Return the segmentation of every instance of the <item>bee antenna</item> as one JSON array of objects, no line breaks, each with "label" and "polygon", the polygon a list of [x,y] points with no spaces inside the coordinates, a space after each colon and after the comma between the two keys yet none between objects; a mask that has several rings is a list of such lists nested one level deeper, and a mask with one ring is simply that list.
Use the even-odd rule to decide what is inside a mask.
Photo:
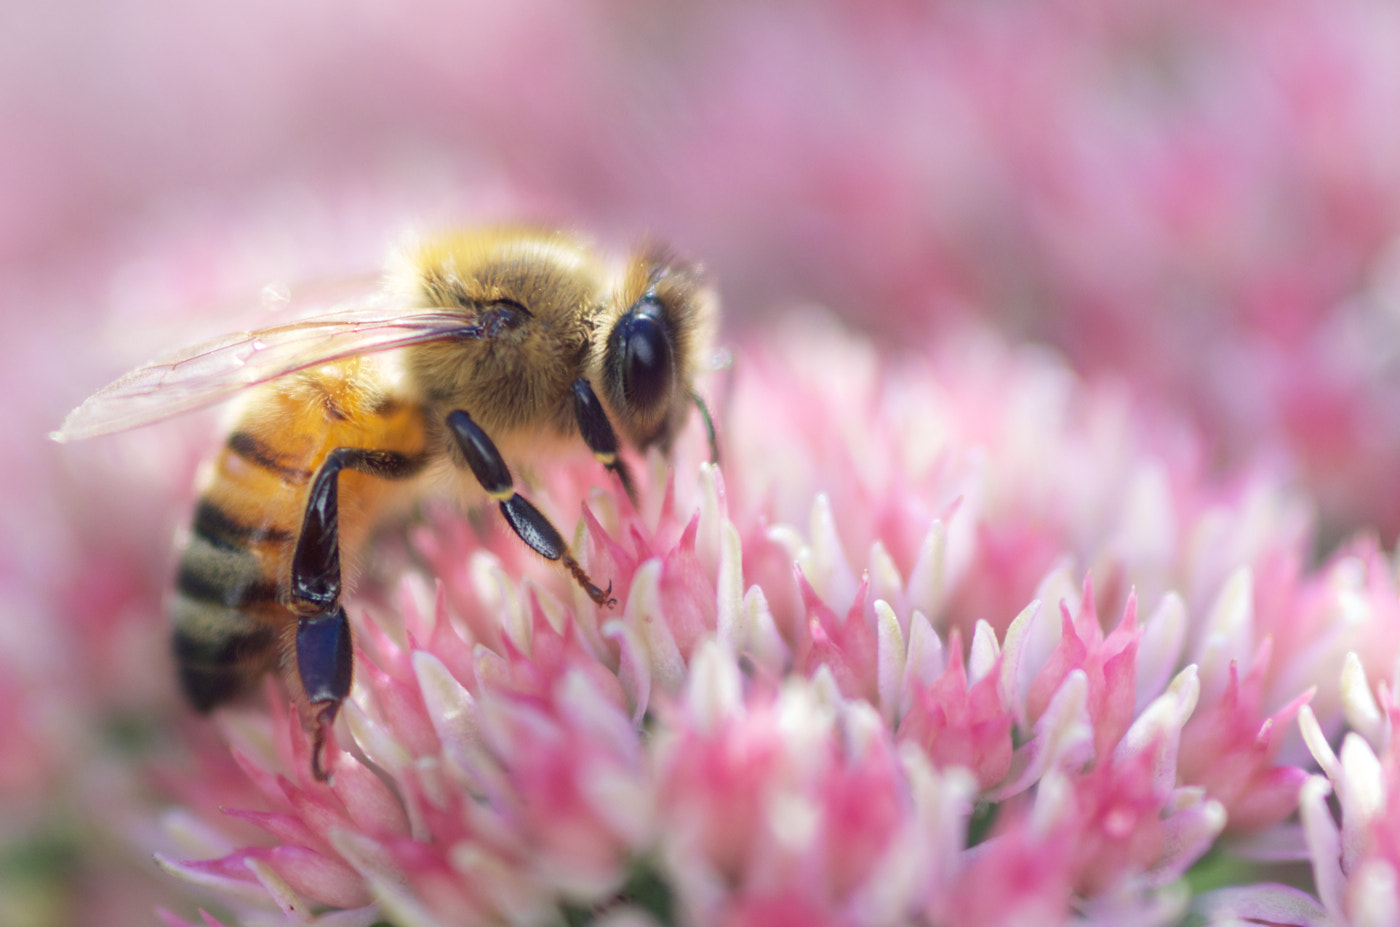
[{"label": "bee antenna", "polygon": [[690,397],[700,413],[706,430],[710,451],[711,463],[719,464],[719,452],[713,420],[706,404],[700,395],[692,389],[690,393]]}]

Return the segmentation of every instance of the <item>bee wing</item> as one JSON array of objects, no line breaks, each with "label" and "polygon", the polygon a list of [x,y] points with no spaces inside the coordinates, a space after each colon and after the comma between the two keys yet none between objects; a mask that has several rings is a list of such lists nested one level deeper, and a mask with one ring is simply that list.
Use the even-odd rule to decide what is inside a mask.
[{"label": "bee wing", "polygon": [[218,402],[237,392],[299,370],[350,357],[438,340],[482,338],[485,330],[461,313],[441,309],[360,307],[251,331],[236,332],[182,349],[134,369],[92,395],[67,416],[61,428],[49,436],[58,442],[67,442],[130,429]]}]

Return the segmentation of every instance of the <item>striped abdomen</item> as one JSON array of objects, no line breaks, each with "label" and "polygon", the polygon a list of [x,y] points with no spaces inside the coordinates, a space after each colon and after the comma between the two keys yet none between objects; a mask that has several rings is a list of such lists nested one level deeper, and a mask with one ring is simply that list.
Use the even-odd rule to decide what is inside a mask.
[{"label": "striped abdomen", "polygon": [[[218,456],[196,507],[188,541],[181,554],[172,601],[173,645],[182,690],[197,709],[205,711],[231,699],[272,666],[292,666],[297,616],[289,607],[290,568],[312,479],[328,454],[339,446],[394,451],[420,461],[426,448],[421,407],[396,400],[385,392],[372,359],[353,359],[275,381],[254,394]],[[363,544],[390,483],[363,473],[345,472],[340,475],[340,546],[351,559]],[[284,673],[296,697],[303,694],[295,671]]]}]

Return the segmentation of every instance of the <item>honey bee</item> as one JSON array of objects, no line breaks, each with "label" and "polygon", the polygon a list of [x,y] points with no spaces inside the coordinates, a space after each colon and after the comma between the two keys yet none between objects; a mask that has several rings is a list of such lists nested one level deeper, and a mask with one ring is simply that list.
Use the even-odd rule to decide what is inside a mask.
[{"label": "honey bee", "polygon": [[178,563],[170,609],[179,682],[191,705],[205,713],[237,696],[268,669],[279,668],[313,737],[312,770],[319,780],[329,777],[321,756],[327,733],[352,685],[352,634],[343,605],[342,556],[353,563],[396,489],[407,489],[435,461],[447,461],[498,506],[508,526],[539,555],[562,564],[595,604],[612,607],[611,584],[600,589],[547,518],[518,492],[508,461],[581,440],[633,497],[634,486],[618,445],[668,450],[694,405],[703,417],[714,456],[714,425],[693,384],[715,326],[716,299],[696,267],[651,244],[619,261],[609,261],[576,236],[549,230],[501,227],[429,237],[402,248],[377,292],[315,316],[194,345],[135,369],[88,398],[52,437],[65,442],[140,426],[247,391],[226,441],[209,468]]}]

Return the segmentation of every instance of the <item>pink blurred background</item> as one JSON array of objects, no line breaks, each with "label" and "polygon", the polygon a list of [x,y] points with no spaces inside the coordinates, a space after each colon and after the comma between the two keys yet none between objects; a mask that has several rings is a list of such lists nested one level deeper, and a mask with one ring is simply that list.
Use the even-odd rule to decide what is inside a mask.
[{"label": "pink blurred background", "polygon": [[[0,543],[0,580],[12,689],[51,696],[75,674],[71,636],[160,583],[165,565],[140,554],[163,546],[177,519],[157,502],[189,478],[195,441],[166,465],[151,463],[151,439],[118,439],[106,448],[59,448],[42,439],[72,404],[171,339],[226,327],[190,309],[256,292],[270,281],[372,269],[401,229],[520,216],[570,224],[622,244],[651,231],[704,261],[723,291],[728,339],[736,345],[773,315],[819,303],[895,348],[903,337],[977,324],[1055,346],[1086,376],[1121,379],[1145,400],[1182,409],[1201,426],[1221,467],[1266,460],[1310,489],[1322,513],[1324,542],[1372,525],[1388,546],[1400,525],[1400,7],[1385,0],[1214,3],[1203,0],[869,3],[416,2],[18,3],[0,5],[0,374],[16,431],[0,447],[8,487]],[[84,753],[40,735],[0,820],[0,843],[43,832],[19,807],[36,793],[64,794],[50,772]],[[94,693],[128,692],[133,713],[166,693],[118,658],[71,708],[78,716]],[[123,539],[138,567],[109,563],[103,579],[78,561],[105,536]],[[158,616],[134,622],[133,653],[161,636]],[[20,713],[5,732],[54,729]]]},{"label": "pink blurred background", "polygon": [[[391,234],[407,226],[523,215],[576,224],[617,242],[651,230],[705,261],[721,284],[736,329],[765,312],[815,301],[887,337],[977,319],[1060,348],[1086,374],[1111,374],[1192,411],[1217,441],[1222,460],[1273,453],[1311,482],[1335,531],[1377,523],[1390,541],[1400,522],[1395,337],[1400,308],[1400,11],[1382,0],[1285,4],[1086,0],[1027,3],[716,4],[363,2],[213,6],[129,3],[8,4],[0,36],[0,279],[9,343],[24,342],[36,308],[90,343],[93,326],[250,291],[273,278],[375,266]],[[92,364],[63,369],[49,413],[73,402],[132,359],[99,343]]]}]

